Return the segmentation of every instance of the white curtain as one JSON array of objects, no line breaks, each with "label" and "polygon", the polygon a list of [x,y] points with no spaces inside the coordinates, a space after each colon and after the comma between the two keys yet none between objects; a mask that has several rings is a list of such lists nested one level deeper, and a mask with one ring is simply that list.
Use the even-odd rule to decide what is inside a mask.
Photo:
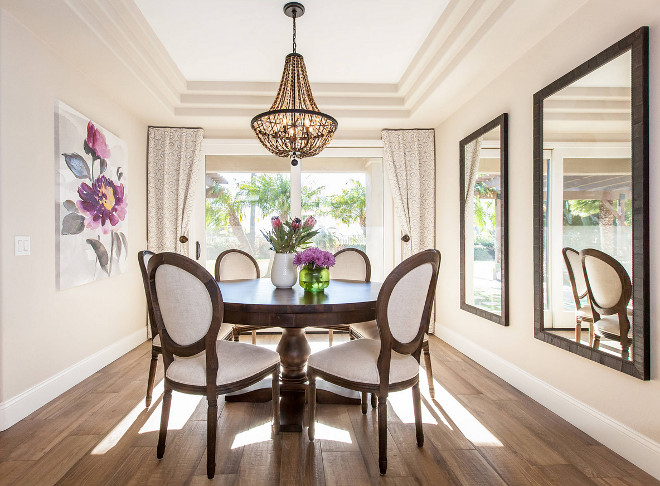
[{"label": "white curtain", "polygon": [[[402,229],[402,247],[404,259],[418,252],[435,247],[435,142],[433,129],[417,129],[415,130],[383,130],[382,135],[384,146],[384,163],[388,176],[394,201],[395,212]],[[432,315],[429,332],[434,332],[434,319]]]},{"label": "white curtain", "polygon": [[482,145],[483,137],[482,135],[465,146],[465,152],[464,156],[465,164],[465,199],[464,201],[466,209],[473,198],[474,188],[478,173],[481,147]]},{"label": "white curtain", "polygon": [[189,238],[190,220],[193,204],[193,188],[202,162],[201,147],[204,130],[195,128],[148,127],[148,154],[147,158],[148,184],[148,249],[155,252],[170,251],[188,255],[188,244],[180,241],[181,237]]}]

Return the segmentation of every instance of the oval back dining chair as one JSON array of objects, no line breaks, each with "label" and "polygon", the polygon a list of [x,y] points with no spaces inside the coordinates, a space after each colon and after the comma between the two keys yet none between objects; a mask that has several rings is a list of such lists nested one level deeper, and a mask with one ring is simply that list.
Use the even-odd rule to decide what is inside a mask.
[{"label": "oval back dining chair", "polygon": [[316,378],[321,378],[336,385],[362,392],[362,412],[366,414],[366,393],[375,393],[378,397],[379,472],[385,475],[387,467],[387,407],[386,402],[389,392],[412,388],[417,444],[421,447],[424,442],[421,414],[421,400],[419,386],[419,363],[424,336],[428,328],[440,262],[440,253],[436,250],[426,250],[410,257],[396,267],[384,281],[378,296],[376,311],[380,340],[358,339],[312,354],[308,360],[309,398],[309,440],[315,440]]},{"label": "oval back dining chair", "polygon": [[165,252],[151,257],[148,266],[149,289],[152,297],[154,318],[159,333],[165,368],[164,392],[157,455],[159,459],[163,457],[166,443],[167,429],[173,389],[183,393],[206,396],[208,404],[207,423],[207,477],[212,480],[215,472],[215,456],[217,417],[217,396],[246,388],[272,374],[273,433],[279,434],[279,355],[275,352],[261,347],[229,341],[218,341],[217,337],[222,323],[224,307],[222,296],[217,283],[208,271],[194,261],[180,254]]},{"label": "oval back dining chair", "polygon": [[[331,278],[364,281],[369,281],[371,274],[371,267],[369,259],[367,255],[359,249],[349,248],[338,251],[335,255],[336,264],[331,269]],[[379,331],[375,320],[351,324],[349,327],[350,339],[363,339],[361,338],[380,340]],[[425,367],[430,396],[435,399],[435,395],[428,333],[425,332],[422,349],[425,363]],[[375,395],[372,395],[371,400],[372,406],[376,408],[376,402]]]},{"label": "oval back dining chair", "polygon": [[[224,281],[239,280],[256,279],[260,278],[260,271],[257,261],[248,253],[239,249],[230,249],[220,253],[216,260],[215,267],[215,280],[219,282]],[[251,332],[252,340],[252,344],[256,344],[256,330],[264,328],[266,326],[245,325],[233,324],[233,335],[234,341],[239,341],[240,332]]]},{"label": "oval back dining chair", "polygon": [[575,338],[577,343],[581,343],[582,322],[588,323],[589,329],[589,345],[591,346],[593,342],[593,317],[590,304],[582,305],[580,300],[587,297],[587,287],[581,263],[581,254],[576,250],[569,247],[564,247],[562,252],[568,275],[576,308],[575,315],[576,324],[575,331]]},{"label": "oval back dining chair", "polygon": [[[138,261],[143,281],[147,305],[149,325],[151,330],[152,350],[145,403],[148,409],[151,403],[158,357],[161,353],[161,344],[160,339],[153,315],[153,306],[148,282],[147,269],[148,262],[155,253],[144,249],[138,252]],[[225,340],[231,338],[232,332],[232,325],[222,323],[217,339]]]},{"label": "oval back dining chair", "polygon": [[626,270],[616,259],[601,251],[594,249],[586,249],[581,252],[583,269],[593,316],[594,335],[593,348],[598,350],[601,338],[617,341],[621,344],[621,355],[626,361],[629,357],[629,351],[632,341],[632,333],[630,320],[632,311],[627,308],[632,296],[632,286],[630,278]]},{"label": "oval back dining chair", "polygon": [[[334,253],[335,261],[335,265],[329,268],[330,280],[343,280],[365,282],[370,282],[371,272],[371,265],[367,254],[356,248],[345,248]],[[351,332],[351,326],[347,324],[337,325],[328,327],[328,338],[329,346],[333,346],[333,331],[343,331],[349,333],[350,339],[355,339]]]}]

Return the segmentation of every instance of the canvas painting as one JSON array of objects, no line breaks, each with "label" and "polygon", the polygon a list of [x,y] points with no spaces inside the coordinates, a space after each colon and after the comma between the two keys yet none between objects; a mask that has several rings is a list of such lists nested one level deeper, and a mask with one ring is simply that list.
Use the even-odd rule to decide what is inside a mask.
[{"label": "canvas painting", "polygon": [[58,289],[62,290],[120,274],[126,271],[128,252],[128,202],[126,189],[127,173],[127,146],[123,141],[90,119],[58,100],[55,109],[55,138],[57,253],[57,269],[56,274]]}]

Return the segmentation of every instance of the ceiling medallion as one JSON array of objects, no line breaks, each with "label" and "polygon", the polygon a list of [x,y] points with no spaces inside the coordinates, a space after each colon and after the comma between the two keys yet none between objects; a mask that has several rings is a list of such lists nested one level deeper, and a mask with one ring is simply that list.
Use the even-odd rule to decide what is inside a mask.
[{"label": "ceiling medallion", "polygon": [[320,153],[332,139],[338,125],[337,121],[331,116],[320,112],[314,100],[306,72],[303,56],[296,52],[296,18],[302,16],[305,10],[303,5],[297,2],[289,2],[284,7],[284,13],[293,19],[293,52],[286,56],[284,70],[277,94],[269,111],[256,115],[251,122],[251,126],[262,145],[273,154],[280,157],[290,157],[292,166],[298,165],[298,158],[312,157]]}]

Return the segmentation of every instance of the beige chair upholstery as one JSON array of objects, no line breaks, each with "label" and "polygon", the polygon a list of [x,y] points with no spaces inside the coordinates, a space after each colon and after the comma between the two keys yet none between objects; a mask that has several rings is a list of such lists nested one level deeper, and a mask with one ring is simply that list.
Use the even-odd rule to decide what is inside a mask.
[{"label": "beige chair upholstery", "polygon": [[367,273],[369,266],[364,254],[353,249],[346,249],[335,254],[335,265],[329,269],[331,279],[337,279],[355,281],[360,281],[364,282],[369,280]]},{"label": "beige chair upholstery", "polygon": [[[379,339],[357,339],[313,354],[308,358],[307,371],[309,383],[309,438],[314,441],[316,400],[316,378],[362,393],[362,413],[367,414],[367,394],[378,394],[379,467],[381,474],[385,474],[387,467],[387,410],[386,401],[389,392],[412,388],[417,444],[422,447],[424,440],[421,418],[421,401],[419,387],[419,363],[425,333],[428,328],[432,304],[436,289],[440,255],[437,250],[426,250],[410,257],[392,271],[381,287],[377,302],[376,320]],[[359,323],[361,327],[372,333],[373,327],[366,323]]]},{"label": "beige chair upholstery", "polygon": [[[251,376],[261,373],[279,363],[279,355],[268,349],[243,343],[237,343],[229,341],[217,341],[216,348],[218,359],[217,385],[229,385]],[[166,373],[167,378],[180,383],[191,385],[206,386],[206,356],[204,352],[193,357],[188,358],[175,356]]]},{"label": "beige chair upholstery", "polygon": [[599,349],[601,338],[617,341],[621,344],[621,357],[625,360],[629,360],[633,334],[631,322],[632,309],[628,308],[632,294],[632,284],[629,276],[622,264],[609,255],[601,251],[593,249],[586,249],[581,251],[582,265],[594,321],[594,340],[592,346],[595,350]]},{"label": "beige chair upholstery", "polygon": [[165,370],[164,390],[161,420],[157,450],[157,458],[162,458],[165,450],[172,391],[206,396],[208,405],[207,420],[207,477],[213,479],[215,472],[216,431],[218,418],[217,396],[247,388],[270,375],[272,379],[273,433],[279,433],[279,354],[268,349],[229,341],[217,341],[222,322],[224,311],[222,296],[216,281],[202,266],[185,256],[174,253],[162,253],[151,257],[147,269],[147,279],[153,307],[153,313],[160,338]]}]

